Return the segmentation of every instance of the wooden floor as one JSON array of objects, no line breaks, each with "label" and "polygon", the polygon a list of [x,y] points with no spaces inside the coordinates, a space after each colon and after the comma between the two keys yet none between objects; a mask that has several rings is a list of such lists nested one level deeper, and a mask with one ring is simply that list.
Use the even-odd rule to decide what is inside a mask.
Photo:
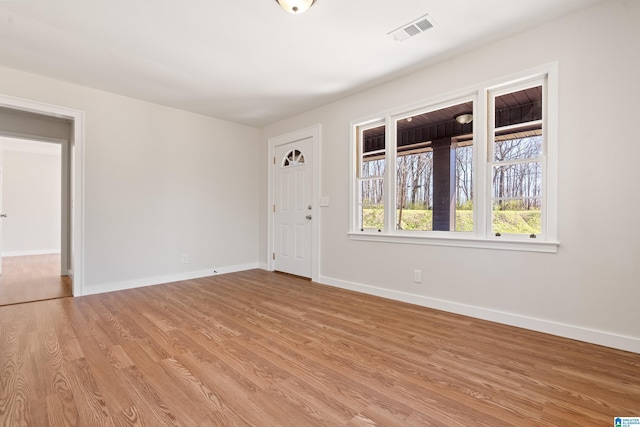
[{"label": "wooden floor", "polygon": [[2,257],[2,273],[0,277],[0,305],[14,304],[56,298],[72,296],[71,279],[67,276],[60,276],[61,269],[60,254]]},{"label": "wooden floor", "polygon": [[85,297],[57,299],[0,308],[0,424],[7,426],[129,426],[211,426],[216,425],[299,426],[612,426],[614,416],[640,416],[640,354],[629,353],[324,286],[281,274],[255,270],[246,272]]}]

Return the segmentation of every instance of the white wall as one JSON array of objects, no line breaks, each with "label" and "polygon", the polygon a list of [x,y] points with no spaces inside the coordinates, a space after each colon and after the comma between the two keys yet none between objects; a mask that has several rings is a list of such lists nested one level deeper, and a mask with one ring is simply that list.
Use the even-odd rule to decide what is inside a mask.
[{"label": "white wall", "polygon": [[[258,180],[257,164],[259,133],[256,129],[6,68],[0,68],[0,93],[84,111],[85,115],[85,194],[84,267],[85,279],[83,293],[87,294],[210,274],[257,266]],[[182,254],[189,254],[189,264],[182,264]]]},{"label": "white wall", "polygon": [[[640,144],[635,128],[640,87],[636,82],[640,72],[640,1],[608,1],[524,33],[450,59],[390,83],[265,128],[261,131],[261,175],[267,176],[267,139],[318,123],[322,124],[321,175],[321,195],[330,196],[331,206],[321,209],[320,281],[431,306],[640,352],[640,232],[637,225],[640,200],[637,196]],[[414,103],[554,61],[559,62],[559,238],[561,245],[557,254],[551,254],[350,241],[347,236],[349,215],[349,121],[392,108]],[[263,182],[261,190],[260,261],[267,263],[267,189]],[[413,283],[413,269],[423,270],[423,284]],[[410,43],[428,43],[428,38],[416,39]]]},{"label": "white wall", "polygon": [[59,253],[61,242],[61,145],[52,143],[42,143],[27,141],[7,141],[0,137],[0,148],[2,152],[2,212],[8,216],[2,219],[2,256],[12,256],[51,253]]}]

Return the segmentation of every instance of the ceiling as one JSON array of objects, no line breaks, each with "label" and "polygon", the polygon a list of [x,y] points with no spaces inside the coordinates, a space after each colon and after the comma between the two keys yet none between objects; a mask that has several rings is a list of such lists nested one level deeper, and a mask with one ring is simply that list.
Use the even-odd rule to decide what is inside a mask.
[{"label": "ceiling", "polygon": [[[273,0],[0,0],[0,65],[141,99],[255,127],[260,127],[372,87],[454,55],[538,25],[595,3],[599,0],[320,0],[305,14],[293,15],[281,9]],[[435,22],[435,27],[403,42],[396,42],[388,33],[428,13]]]}]

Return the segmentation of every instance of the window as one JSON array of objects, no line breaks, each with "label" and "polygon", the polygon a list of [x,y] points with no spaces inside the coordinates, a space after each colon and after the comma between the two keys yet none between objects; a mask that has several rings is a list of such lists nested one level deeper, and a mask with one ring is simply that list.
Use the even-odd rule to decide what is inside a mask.
[{"label": "window", "polygon": [[385,148],[385,126],[377,122],[371,125],[356,127],[358,146],[358,172],[357,181],[358,193],[357,202],[358,228],[362,231],[369,229],[380,231],[384,228],[384,178],[386,165]]},{"label": "window", "polygon": [[517,90],[511,87],[490,92],[490,99],[493,127],[489,154],[491,170],[491,201],[492,205],[491,230],[498,237],[508,234],[524,234],[536,239],[542,232],[543,222],[541,216],[543,201],[542,189],[544,184],[543,173],[544,152],[543,117],[543,82]]},{"label": "window", "polygon": [[550,65],[511,78],[478,87],[463,94],[423,103],[424,107],[393,111],[386,115],[353,124],[352,146],[354,151],[352,221],[350,238],[360,240],[370,239],[383,241],[556,252],[556,128],[556,65]]},{"label": "window", "polygon": [[429,110],[395,120],[396,136],[396,230],[427,231],[473,231],[473,100],[433,110]]},{"label": "window", "polygon": [[303,153],[295,148],[294,150],[289,151],[283,160],[282,165],[283,167],[287,167],[301,165],[305,163],[305,159]]}]

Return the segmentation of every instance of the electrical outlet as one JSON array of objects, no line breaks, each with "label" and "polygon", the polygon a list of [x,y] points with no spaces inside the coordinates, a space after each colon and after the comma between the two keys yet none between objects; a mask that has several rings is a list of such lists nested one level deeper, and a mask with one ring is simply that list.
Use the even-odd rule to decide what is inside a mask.
[{"label": "electrical outlet", "polygon": [[417,283],[422,283],[421,270],[416,270],[418,269],[414,270],[414,282]]},{"label": "electrical outlet", "polygon": [[189,255],[187,254],[183,254],[182,257],[182,263],[187,264],[185,263],[189,263]]}]

